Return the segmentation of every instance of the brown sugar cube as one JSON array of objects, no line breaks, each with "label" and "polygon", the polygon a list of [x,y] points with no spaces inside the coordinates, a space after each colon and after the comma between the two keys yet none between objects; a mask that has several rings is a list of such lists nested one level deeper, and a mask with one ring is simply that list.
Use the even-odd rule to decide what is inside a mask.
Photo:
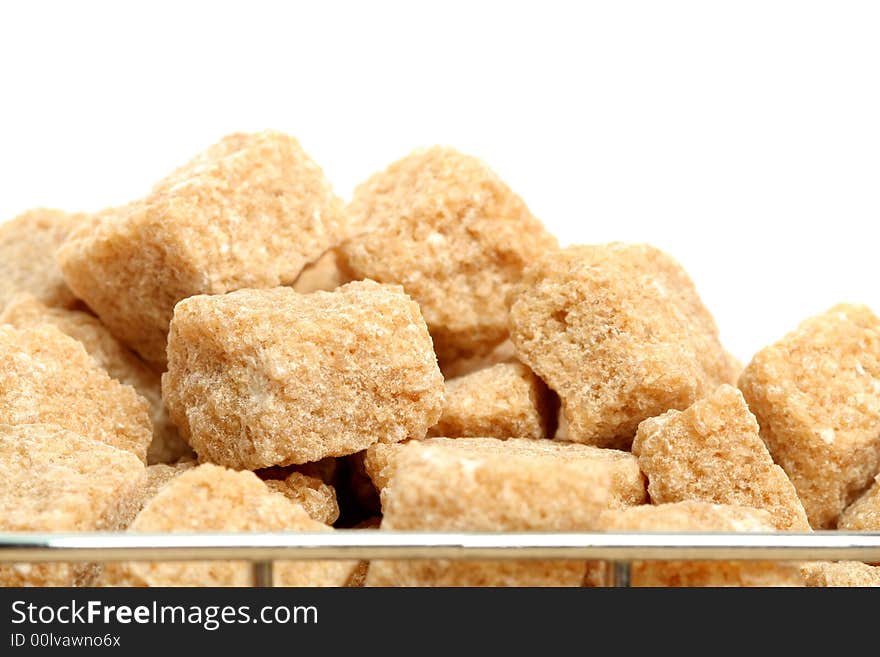
[{"label": "brown sugar cube", "polygon": [[443,412],[438,423],[428,431],[428,435],[445,437],[546,438],[548,434],[548,418],[551,413],[549,393],[545,386],[528,367],[519,363],[504,363],[457,378],[446,381]]},{"label": "brown sugar cube", "polygon": [[356,189],[347,211],[352,224],[368,229],[340,247],[341,265],[353,278],[368,278],[384,283],[399,283],[418,302],[424,314],[441,363],[488,352],[507,337],[507,310],[504,298],[511,286],[519,280],[523,268],[557,243],[525,205],[482,161],[447,148],[436,147],[414,152],[373,176]]},{"label": "brown sugar cube", "polygon": [[515,349],[511,341],[506,339],[488,353],[440,363],[442,373],[447,380],[463,376],[502,363],[518,362],[516,358]]},{"label": "brown sugar cube", "polygon": [[548,254],[526,270],[523,282],[511,293],[511,337],[519,358],[560,395],[569,440],[605,447],[629,448],[640,421],[672,409],[682,410],[724,383],[734,383],[733,363],[719,343],[717,328],[684,270],[670,257],[651,246],[614,243],[600,246],[574,246]]},{"label": "brown sugar cube", "polygon": [[[600,525],[607,531],[677,532],[684,531],[752,532],[771,532],[775,530],[773,519],[767,511],[731,505],[718,505],[700,501],[688,501],[671,504],[649,505],[605,512],[600,519]],[[803,586],[803,581],[797,565],[781,562],[663,561],[643,562],[635,561],[631,567],[631,585],[643,587],[797,586]]]},{"label": "brown sugar cube", "polygon": [[523,439],[500,440],[495,438],[477,437],[461,439],[436,437],[400,444],[376,444],[365,451],[364,466],[376,487],[381,491],[387,487],[391,478],[400,468],[399,459],[408,454],[414,454],[417,461],[437,453],[454,465],[458,465],[472,455],[490,464],[519,461],[532,462],[534,467],[525,469],[523,476],[531,469],[556,466],[559,462],[570,461],[584,473],[607,473],[611,476],[607,493],[612,508],[643,504],[646,500],[645,480],[638,467],[636,458],[630,453],[559,441]]},{"label": "brown sugar cube", "polygon": [[296,140],[276,131],[230,135],[158,184],[146,198],[109,214],[91,230],[68,241],[58,252],[58,260],[69,287],[92,308],[114,335],[160,370],[166,362],[166,338],[175,303],[196,294],[219,294],[242,288],[262,288],[293,283],[305,265],[315,259],[341,239],[344,225],[343,208],[318,166],[303,151]]},{"label": "brown sugar cube", "polygon": [[0,324],[6,323],[20,329],[36,327],[42,324],[51,324],[67,335],[79,341],[98,366],[104,369],[113,378],[134,388],[150,405],[153,430],[153,438],[148,449],[147,463],[171,463],[182,457],[192,457],[192,450],[179,436],[176,428],[171,421],[162,399],[160,376],[114,338],[98,319],[83,311],[48,307],[29,294],[21,294],[13,298],[0,315]]},{"label": "brown sugar cube", "polygon": [[292,286],[295,291],[306,294],[318,291],[331,291],[352,280],[339,269],[336,250],[329,250],[318,259],[304,268]]},{"label": "brown sugar cube", "polygon": [[839,305],[821,315],[807,320],[777,343],[760,351],[747,366],[738,384],[761,429],[761,434],[775,462],[783,468],[794,484],[812,526],[817,529],[834,528],[840,514],[869,484],[880,468],[880,320],[865,306]]},{"label": "brown sugar cube", "polygon": [[874,484],[860,497],[843,512],[838,521],[837,528],[841,530],[852,531],[880,531],[880,474],[875,479]]},{"label": "brown sugar cube", "polygon": [[843,562],[815,562],[803,564],[801,570],[806,586],[811,587],[880,587],[880,567],[872,566],[859,562],[847,561]]},{"label": "brown sugar cube", "polygon": [[163,391],[171,416],[200,459],[236,468],[254,468],[316,461],[327,456],[341,456],[361,451],[372,444],[424,437],[428,428],[440,418],[444,384],[431,347],[431,340],[417,305],[400,288],[366,281],[351,283],[333,291],[302,295],[291,289],[245,290],[224,295],[191,297],[177,304],[168,340],[169,371],[163,375]]},{"label": "brown sugar cube", "polygon": [[[129,532],[212,532],[333,531],[325,525],[312,519],[301,506],[272,491],[251,472],[235,472],[208,463],[180,474],[164,485],[136,517]],[[102,584],[121,586],[249,586],[251,582],[251,568],[246,562],[120,562],[107,565]],[[279,586],[343,586],[355,568],[357,562],[325,561],[311,561],[297,562],[281,561],[275,563],[275,584]]]},{"label": "brown sugar cube", "polygon": [[[383,530],[487,531],[564,531],[596,529],[601,511],[641,503],[645,500],[644,481],[632,454],[549,440],[473,438],[433,438],[394,446],[377,445],[370,449],[365,463],[369,473],[377,472],[376,485],[382,487]],[[585,572],[584,561],[503,561],[461,562],[434,560],[406,562],[373,561],[367,576],[367,586],[581,586]]]},{"label": "brown sugar cube", "polygon": [[[401,452],[402,445],[396,444],[378,443],[363,452],[363,465],[365,471],[372,481],[376,490],[380,492],[386,487],[394,469],[390,467]],[[424,444],[429,444],[433,439],[427,439]]]},{"label": "brown sugar cube", "polygon": [[34,328],[16,329],[8,325],[0,325],[0,423],[13,425],[43,423],[57,425],[79,434],[131,452],[145,462],[148,446],[153,438],[148,404],[134,389],[113,379],[102,369],[98,367],[86,352],[82,344],[50,325],[42,325]]},{"label": "brown sugar cube", "polygon": [[[123,527],[140,498],[145,476],[144,465],[133,454],[84,437],[54,425],[24,424],[13,426],[0,424],[0,531],[69,532],[115,530]],[[0,586],[78,586],[91,584],[99,572],[98,565],[87,563],[0,564]]]},{"label": "brown sugar cube", "polygon": [[739,390],[725,383],[709,397],[699,401],[684,411],[671,410],[663,415],[643,421],[639,426],[632,448],[648,481],[648,492],[654,505],[691,500],[764,509],[770,513],[775,527],[781,530],[809,531],[810,527],[803,507],[791,482],[781,468],[774,464],[766,447],[760,437],[757,421],[749,410]]},{"label": "brown sugar cube", "polygon": [[50,209],[36,209],[24,213],[8,221],[0,222],[0,311],[16,293],[26,292],[32,294],[47,305],[61,307],[73,307],[76,299],[64,280],[53,254],[64,241],[83,216]]},{"label": "brown sugar cube", "polygon": [[272,490],[281,494],[304,508],[311,518],[325,524],[332,525],[338,518],[340,513],[334,488],[326,484],[322,480],[302,474],[294,471],[283,480],[266,480],[265,484]]}]

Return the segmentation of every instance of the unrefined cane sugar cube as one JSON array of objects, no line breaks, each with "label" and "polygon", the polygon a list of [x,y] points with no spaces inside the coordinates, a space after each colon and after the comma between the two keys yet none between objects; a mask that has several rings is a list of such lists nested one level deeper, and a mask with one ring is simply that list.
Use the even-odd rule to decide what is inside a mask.
[{"label": "unrefined cane sugar cube", "polygon": [[803,507],[791,482],[781,468],[774,464],[760,436],[757,422],[747,406],[739,390],[725,383],[711,396],[697,402],[684,411],[671,410],[660,416],[643,421],[639,426],[632,448],[648,481],[648,491],[653,504],[662,504],[691,500],[758,508],[762,508],[769,512],[776,527],[782,530],[810,531],[810,527]]},{"label": "unrefined cane sugar cube", "polygon": [[351,283],[333,291],[302,295],[291,289],[244,290],[224,295],[191,297],[177,304],[169,338],[169,371],[163,375],[163,392],[173,420],[201,459],[235,468],[257,468],[315,461],[328,456],[342,456],[360,451],[377,442],[393,442],[422,437],[440,417],[444,384],[431,347],[431,340],[417,305],[400,288],[367,281]]},{"label": "unrefined cane sugar cube", "polygon": [[83,215],[66,213],[61,211],[41,208],[28,211],[8,221],[0,222],[0,312],[15,294],[24,292],[32,294],[45,304],[58,307],[72,307],[77,300],[65,282],[54,257],[55,250],[67,239],[69,233],[82,219]]},{"label": "unrefined cane sugar cube", "polygon": [[[22,424],[15,426],[0,424],[0,532],[70,532],[115,530],[123,528],[139,502],[145,477],[144,465],[133,454],[71,432],[55,425],[37,424]],[[91,584],[99,571],[95,563],[22,563],[18,564],[0,564],[0,586],[70,586]]]},{"label": "unrefined cane sugar cube", "polygon": [[18,328],[30,328],[45,324],[51,324],[64,333],[80,342],[98,366],[102,368],[113,378],[134,388],[150,405],[153,435],[147,454],[147,463],[169,463],[192,454],[190,448],[179,436],[176,428],[170,419],[162,399],[160,375],[153,370],[115,339],[97,318],[83,311],[48,307],[29,294],[20,294],[13,298],[0,315],[0,324],[6,323]]},{"label": "unrefined cane sugar cube", "polygon": [[[775,530],[773,519],[767,511],[731,505],[720,505],[699,501],[687,501],[670,504],[650,505],[607,511],[601,517],[599,523],[602,529],[609,531],[668,532],[694,531],[715,532],[770,532]],[[662,561],[634,561],[631,567],[631,585],[636,586],[652,587],[787,586],[803,586],[803,581],[797,565],[781,562]]]},{"label": "unrefined cane sugar cube", "polygon": [[294,471],[283,480],[273,479],[265,480],[265,484],[272,490],[281,494],[304,508],[311,518],[320,522],[331,525],[338,519],[340,511],[334,488],[326,484],[319,479]]},{"label": "unrefined cane sugar cube", "polygon": [[58,260],[68,285],[98,315],[115,336],[160,369],[166,362],[166,338],[174,307],[179,300],[198,294],[219,294],[242,288],[262,288],[293,283],[304,267],[342,239],[345,224],[343,207],[318,166],[306,155],[296,140],[279,132],[269,131],[228,136],[159,183],[147,197],[108,214],[89,231],[80,232],[59,249]]},{"label": "unrefined cane sugar cube", "polygon": [[[401,452],[402,444],[387,444],[379,443],[362,452],[362,457],[364,470],[372,481],[376,490],[380,492],[386,487],[393,471],[393,465]],[[424,444],[428,444],[438,438],[427,439]]]},{"label": "unrefined cane sugar cube", "polygon": [[834,528],[840,514],[869,484],[880,468],[880,321],[866,306],[838,305],[825,313],[807,320],[777,343],[760,351],[746,367],[738,384],[761,429],[761,434],[774,460],[786,471],[803,503],[812,527],[818,529]]},{"label": "unrefined cane sugar cube", "polygon": [[[610,478],[605,491],[613,508],[640,504],[646,501],[645,481],[633,455],[625,452],[557,441],[522,439],[499,440],[494,438],[478,437],[459,439],[436,437],[418,441],[411,441],[401,444],[377,444],[366,450],[364,461],[366,471],[380,491],[387,486],[392,475],[400,469],[399,459],[409,454],[418,462],[436,455],[453,466],[459,465],[471,457],[484,461],[491,466],[497,462],[524,466],[523,475],[527,472],[542,473],[553,479],[553,469],[564,462],[569,462],[586,478],[602,478],[606,473]],[[592,494],[587,494],[587,500],[593,500]]]},{"label": "unrefined cane sugar cube", "polygon": [[[644,481],[632,454],[549,440],[473,438],[433,438],[399,445],[379,445],[369,448],[365,466],[382,492],[382,530],[489,531],[564,531],[596,529],[600,513],[610,508],[620,508],[645,501]],[[367,576],[367,586],[524,586],[557,585],[581,586],[586,571],[584,562],[556,561],[457,562],[434,560],[406,562],[373,561]]]},{"label": "unrefined cane sugar cube", "polygon": [[547,438],[550,416],[555,412],[547,388],[529,368],[520,363],[502,363],[464,376],[446,381],[444,406],[440,421],[428,431],[428,435],[444,437]]},{"label": "unrefined cane sugar cube", "polygon": [[[129,532],[216,532],[333,531],[325,525],[312,519],[301,506],[272,491],[252,472],[237,472],[210,464],[204,464],[177,476],[162,487],[137,516],[130,527]],[[198,562],[125,562],[108,564],[101,583],[105,585],[126,586],[249,586],[251,582],[251,565],[243,562],[202,561]],[[330,561],[307,561],[299,562],[275,561],[275,584],[279,586],[343,586],[356,566],[356,562]]]},{"label": "unrefined cane sugar cube", "polygon": [[807,587],[880,587],[880,567],[868,565],[864,563],[851,561],[845,562],[814,562],[803,564],[801,571]]},{"label": "unrefined cane sugar cube", "polygon": [[131,452],[144,462],[153,434],[147,402],[131,387],[113,379],[93,361],[80,342],[63,333],[53,326],[44,324],[33,328],[16,329],[8,325],[0,325],[0,423],[13,425],[22,424],[54,424],[79,434]]},{"label": "unrefined cane sugar cube", "polygon": [[880,474],[871,487],[843,512],[836,528],[848,531],[880,531]]},{"label": "unrefined cane sugar cube", "polygon": [[[128,206],[110,206],[96,212],[76,214],[77,220],[66,235],[66,239],[61,240],[54,248],[52,255],[52,260],[59,269],[59,274],[63,280],[64,275],[60,270],[58,250],[69,242],[88,238],[105,222],[125,216],[128,210]],[[81,308],[85,304],[80,303]]]},{"label": "unrefined cane sugar cube", "polygon": [[613,509],[602,514],[601,521],[603,528],[612,531],[647,531],[662,532],[685,531],[752,532],[774,532],[775,528],[770,514],[766,510],[734,505],[718,504],[693,500],[676,503],[643,505],[636,508]]},{"label": "unrefined cane sugar cube", "polygon": [[605,447],[629,448],[639,422],[672,409],[683,409],[715,390],[721,383],[734,383],[735,365],[719,343],[717,327],[684,270],[669,256],[648,245],[614,244],[595,246],[577,246],[551,252],[526,269],[523,280],[511,293],[511,337],[519,358],[560,395],[569,440]]},{"label": "unrefined cane sugar cube", "polygon": [[361,234],[341,245],[341,265],[353,278],[368,278],[385,283],[399,283],[422,307],[440,363],[488,352],[507,337],[507,310],[504,298],[511,286],[519,280],[523,268],[557,242],[534,217],[524,203],[482,161],[447,148],[436,147],[414,152],[376,174],[356,189],[347,211],[350,222],[361,229]]}]

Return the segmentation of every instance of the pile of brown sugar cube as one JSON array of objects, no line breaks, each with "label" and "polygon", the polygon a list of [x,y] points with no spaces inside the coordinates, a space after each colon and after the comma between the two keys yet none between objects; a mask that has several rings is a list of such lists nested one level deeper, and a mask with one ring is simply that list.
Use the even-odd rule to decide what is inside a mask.
[{"label": "pile of brown sugar cube", "polygon": [[[90,215],[35,209],[0,225],[0,531],[54,532],[117,530],[130,532],[404,530],[453,531],[801,531],[880,529],[880,320],[865,306],[842,304],[804,322],[742,366],[721,346],[717,326],[679,263],[650,245],[616,243],[561,248],[523,202],[480,160],[439,146],[412,153],[360,184],[347,206],[295,139],[278,132],[229,135],[160,181],[143,198]],[[283,562],[276,564],[276,584],[286,586],[590,586],[604,583],[603,564],[574,561]],[[631,583],[649,586],[880,586],[880,566],[853,562],[635,562]],[[0,565],[3,585],[218,586],[250,584],[250,569],[242,561]]]}]

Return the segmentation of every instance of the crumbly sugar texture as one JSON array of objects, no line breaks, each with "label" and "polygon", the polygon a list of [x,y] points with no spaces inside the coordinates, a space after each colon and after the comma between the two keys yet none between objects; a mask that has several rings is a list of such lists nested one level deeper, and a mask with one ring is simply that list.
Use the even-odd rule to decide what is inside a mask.
[{"label": "crumbly sugar texture", "polygon": [[316,461],[328,456],[342,456],[358,452],[377,442],[395,442],[410,438],[422,438],[441,416],[443,396],[443,381],[419,307],[398,287],[363,281],[348,284],[333,292],[298,293],[287,287],[264,290],[244,290],[224,295],[191,297],[177,304],[169,338],[169,370],[163,376],[163,393],[173,420],[201,460],[237,468],[251,469]]},{"label": "crumbly sugar texture", "polygon": [[[365,466],[382,492],[382,530],[490,531],[564,531],[596,529],[601,511],[643,503],[646,498],[645,483],[632,454],[551,440],[474,438],[432,438],[399,445],[377,445],[368,450]],[[367,577],[367,586],[581,586],[585,573],[584,561],[523,561],[461,562],[437,561],[372,561]]]},{"label": "crumbly sugar texture", "polygon": [[[204,464],[176,476],[163,486],[137,516],[129,528],[129,532],[212,532],[333,531],[325,525],[312,519],[302,507],[270,489],[252,472],[238,472],[210,464]],[[117,586],[250,586],[252,570],[247,562],[202,561],[198,562],[123,562],[108,564],[101,584]],[[356,562],[330,561],[310,561],[298,562],[280,561],[275,563],[275,585],[280,586],[341,586],[345,584],[356,566]]]},{"label": "crumbly sugar texture", "polygon": [[229,135],[157,184],[147,197],[108,214],[88,231],[81,231],[58,250],[58,261],[68,285],[97,314],[115,336],[160,370],[166,362],[166,338],[175,303],[196,294],[219,294],[242,288],[263,288],[294,283],[304,267],[338,242],[345,234],[344,208],[318,166],[309,158],[295,139],[275,131]]},{"label": "crumbly sugar texture", "polygon": [[352,280],[344,274],[338,265],[336,250],[330,250],[304,268],[292,286],[297,292],[306,294],[318,291],[331,291]]},{"label": "crumbly sugar texture", "polygon": [[[145,478],[145,467],[133,454],[82,436],[55,425],[38,424],[0,425],[0,531],[67,532],[117,530],[123,528],[140,498]],[[0,586],[75,586],[91,584],[99,571],[97,564],[79,563],[0,564]]]},{"label": "crumbly sugar texture", "polygon": [[757,422],[747,406],[739,390],[725,383],[711,396],[697,402],[684,411],[671,410],[660,416],[643,421],[639,426],[632,448],[647,479],[649,495],[654,505],[692,500],[765,509],[771,514],[775,526],[781,530],[809,531],[810,527],[803,507],[791,482],[783,470],[774,463],[760,436]]},{"label": "crumbly sugar texture", "polygon": [[148,403],[131,387],[113,379],[90,357],[81,343],[50,325],[41,325],[34,328],[17,329],[0,323],[0,424],[55,424],[79,434],[131,452],[144,462],[153,434]]},{"label": "crumbly sugar texture", "polygon": [[566,420],[568,439],[604,447],[628,448],[641,421],[673,409],[683,410],[724,383],[734,383],[736,364],[719,342],[717,327],[686,273],[671,257],[648,245],[613,244],[594,246],[576,246],[551,252],[527,269],[523,280],[510,295],[511,337],[519,358],[559,394]]},{"label": "crumbly sugar texture", "polygon": [[30,294],[20,294],[13,298],[0,315],[0,324],[6,323],[20,329],[37,327],[42,324],[51,324],[62,332],[80,342],[97,365],[102,368],[113,378],[134,388],[150,405],[153,435],[147,454],[147,463],[171,463],[183,457],[192,457],[192,452],[189,447],[180,437],[166,410],[161,393],[160,375],[114,338],[98,319],[89,313],[77,310],[48,307]]},{"label": "crumbly sugar texture", "polygon": [[880,321],[866,306],[838,305],[823,314],[807,320],[778,342],[760,351],[746,367],[738,384],[761,429],[761,434],[774,460],[786,471],[803,503],[812,527],[816,529],[834,528],[841,513],[869,484],[880,468]]},{"label": "crumbly sugar texture", "polygon": [[198,463],[193,460],[185,460],[170,464],[157,464],[149,465],[146,469],[146,483],[143,490],[142,502],[138,511],[161,490],[161,488],[178,476],[198,466]]},{"label": "crumbly sugar texture", "polygon": [[438,423],[428,431],[428,435],[453,438],[460,437],[530,438],[537,439],[547,437],[549,420],[555,410],[552,406],[546,386],[529,368],[520,363],[502,363],[446,382],[443,412]]},{"label": "crumbly sugar texture", "polygon": [[35,209],[24,213],[8,221],[0,222],[0,311],[18,293],[30,293],[47,305],[58,307],[72,307],[76,302],[76,298],[65,282],[54,256],[55,250],[67,239],[69,232],[81,221],[82,215],[65,213],[59,210]]},{"label": "crumbly sugar texture", "polygon": [[849,562],[814,562],[803,564],[801,570],[806,586],[811,587],[880,587],[880,567],[872,566],[859,562],[847,561]]},{"label": "crumbly sugar texture", "polygon": [[328,525],[332,525],[338,518],[340,512],[336,497],[335,489],[317,478],[308,476],[298,472],[293,472],[282,480],[269,479],[264,482],[272,490],[283,495],[304,508],[311,518]]},{"label": "crumbly sugar texture", "polygon": [[[694,531],[743,532],[773,532],[775,528],[772,516],[765,510],[729,505],[720,505],[697,501],[688,501],[669,504],[650,505],[604,512],[599,521],[601,528],[608,531],[681,532]],[[646,562],[634,561],[631,567],[631,582],[632,586],[653,587],[802,586],[803,581],[798,566],[783,562],[735,562],[665,561]]]},{"label": "crumbly sugar texture", "polygon": [[[379,493],[386,487],[394,469],[392,466],[396,459],[401,453],[402,444],[387,444],[379,443],[362,452],[362,458],[364,470]],[[424,444],[429,444],[439,438],[428,438]]]},{"label": "crumbly sugar texture", "polygon": [[843,512],[837,525],[838,529],[849,531],[880,531],[880,476],[878,474],[873,485],[860,497]]},{"label": "crumbly sugar texture", "polygon": [[524,202],[481,161],[448,148],[435,147],[416,151],[377,173],[356,189],[347,211],[351,224],[361,228],[361,234],[341,245],[341,266],[354,278],[367,278],[386,283],[401,284],[422,308],[441,363],[488,352],[507,337],[507,310],[504,295],[520,279],[523,268],[556,244],[555,240],[532,215]]}]

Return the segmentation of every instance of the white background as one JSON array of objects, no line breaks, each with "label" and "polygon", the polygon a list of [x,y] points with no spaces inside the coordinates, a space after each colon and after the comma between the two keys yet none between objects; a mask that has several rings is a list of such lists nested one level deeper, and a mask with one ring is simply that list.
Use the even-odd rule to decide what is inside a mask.
[{"label": "white background", "polygon": [[134,199],[165,173],[226,133],[272,127],[295,134],[346,197],[360,180],[419,145],[448,144],[488,160],[565,244],[620,240],[653,242],[682,260],[717,319],[728,347],[743,360],[807,316],[843,300],[866,302],[880,311],[878,244],[880,213],[880,3],[864,2],[703,2],[511,3],[256,3],[3,2],[0,6],[0,221],[38,204],[85,211]]}]

